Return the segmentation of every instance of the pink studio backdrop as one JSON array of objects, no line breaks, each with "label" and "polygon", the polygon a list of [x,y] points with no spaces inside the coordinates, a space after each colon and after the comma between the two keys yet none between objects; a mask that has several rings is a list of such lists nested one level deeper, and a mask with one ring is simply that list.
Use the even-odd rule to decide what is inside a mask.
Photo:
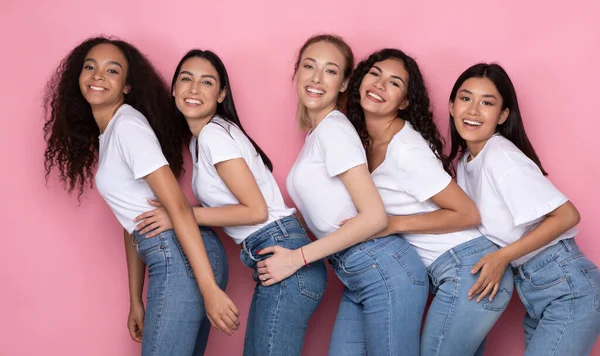
[{"label": "pink studio backdrop", "polygon": [[[600,48],[599,2],[578,0],[554,4],[540,1],[410,1],[356,2],[336,0],[276,1],[268,2],[256,1],[104,1],[100,2],[23,0],[0,2],[1,45],[0,146],[0,223],[4,253],[0,259],[0,355],[138,355],[141,347],[130,340],[126,327],[128,296],[122,230],[95,190],[86,194],[81,205],[64,191],[55,176],[44,186],[41,94],[47,79],[67,52],[84,39],[95,34],[114,34],[136,45],[150,57],[169,81],[180,56],[193,47],[212,49],[222,57],[228,68],[238,109],[248,131],[275,163],[275,176],[285,195],[285,178],[304,140],[294,120],[296,94],[291,82],[292,68],[296,52],[306,38],[318,32],[334,32],[346,37],[359,59],[381,47],[397,47],[415,55],[427,79],[437,119],[443,134],[447,131],[447,98],[455,79],[464,69],[478,61],[498,61],[507,69],[517,87],[527,130],[553,182],[574,202],[583,216],[577,241],[592,261],[600,265],[600,244],[594,243],[600,228],[598,201],[600,201],[597,131],[600,127],[597,110]],[[228,238],[224,238],[231,266],[228,292],[240,309],[244,325],[233,338],[213,330],[206,355],[241,355],[247,313],[253,288],[250,272],[238,260],[239,251]],[[521,319],[524,312],[515,293],[512,303],[489,335],[486,356],[520,355],[524,352]],[[325,298],[311,320],[303,354],[325,356],[341,290],[340,284],[332,273]],[[600,356],[600,344],[591,354]],[[182,183],[189,187],[189,175]]]}]

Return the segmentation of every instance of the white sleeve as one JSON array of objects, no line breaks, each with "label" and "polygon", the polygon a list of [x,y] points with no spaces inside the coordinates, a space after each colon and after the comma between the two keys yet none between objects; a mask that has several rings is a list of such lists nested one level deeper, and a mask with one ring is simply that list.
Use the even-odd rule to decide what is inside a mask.
[{"label": "white sleeve", "polygon": [[119,125],[114,128],[116,141],[121,155],[126,163],[132,171],[135,179],[139,179],[148,175],[164,165],[168,165],[168,162],[164,156],[159,142],[155,134],[149,125],[138,118],[121,117],[117,123]]},{"label": "white sleeve", "polygon": [[238,144],[230,134],[227,129],[217,124],[209,123],[202,131],[198,139],[198,145],[200,153],[208,160],[209,164],[214,165],[221,162],[237,158],[243,158],[242,150]]},{"label": "white sleeve", "polygon": [[403,190],[412,196],[420,202],[424,202],[437,194],[449,185],[452,178],[443,168],[441,161],[435,155],[428,146],[407,144],[389,154],[394,154],[394,159],[399,173],[398,176],[399,183]]},{"label": "white sleeve", "polygon": [[[496,188],[510,212],[513,218],[513,222],[516,227],[537,220],[567,202],[568,198],[559,191],[541,172],[535,163],[531,161],[526,157],[513,159],[507,154],[503,152],[499,152],[496,156],[496,161],[501,160],[505,162],[504,167],[496,165],[485,168],[491,171]],[[506,166],[510,163],[510,168]]]},{"label": "white sleeve", "polygon": [[330,177],[336,176],[352,168],[366,163],[366,155],[361,141],[357,133],[350,123],[347,125],[338,121],[325,119],[320,123],[319,130],[314,134],[318,134],[317,139],[324,159],[327,172]]}]

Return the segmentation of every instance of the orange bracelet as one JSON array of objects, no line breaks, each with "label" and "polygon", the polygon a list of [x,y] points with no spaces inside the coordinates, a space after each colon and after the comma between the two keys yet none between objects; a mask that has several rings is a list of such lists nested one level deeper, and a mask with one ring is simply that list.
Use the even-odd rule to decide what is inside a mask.
[{"label": "orange bracelet", "polygon": [[301,246],[301,251],[302,257],[304,261],[304,263],[306,267],[310,267],[307,262],[304,255],[303,249]]}]

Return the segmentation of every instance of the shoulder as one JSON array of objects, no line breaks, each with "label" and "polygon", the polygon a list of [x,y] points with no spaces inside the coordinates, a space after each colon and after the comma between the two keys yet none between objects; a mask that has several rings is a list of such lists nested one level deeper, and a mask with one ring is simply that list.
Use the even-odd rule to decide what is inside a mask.
[{"label": "shoulder", "polygon": [[142,128],[147,128],[151,130],[151,128],[145,116],[140,112],[131,106],[126,104],[125,104],[120,108],[119,108],[114,117],[113,120],[115,120],[114,124],[115,130],[119,131],[131,129]]},{"label": "shoulder", "polygon": [[493,174],[499,178],[516,169],[531,168],[538,170],[537,165],[530,159],[509,140],[500,135],[496,135],[489,139],[484,149],[480,154],[482,154],[482,165],[484,170]]},{"label": "shoulder", "polygon": [[353,126],[344,114],[337,110],[335,110],[326,116],[319,124],[315,132],[316,136],[331,135],[337,135],[335,136],[343,135],[354,136],[358,137],[357,133]]},{"label": "shoulder", "polygon": [[430,158],[437,158],[427,142],[420,133],[415,130],[409,122],[406,122],[405,127],[395,135],[390,144],[392,146],[390,152],[396,153],[400,156],[410,156],[413,160],[415,157]]}]

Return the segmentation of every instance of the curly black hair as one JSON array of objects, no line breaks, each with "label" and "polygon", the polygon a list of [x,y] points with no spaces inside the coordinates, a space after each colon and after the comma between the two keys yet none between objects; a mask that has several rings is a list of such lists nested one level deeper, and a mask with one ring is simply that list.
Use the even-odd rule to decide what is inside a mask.
[{"label": "curly black hair", "polygon": [[433,120],[433,114],[430,107],[430,101],[423,76],[415,60],[400,50],[387,48],[377,51],[359,63],[352,75],[349,83],[347,109],[347,116],[357,131],[366,149],[370,146],[369,137],[366,126],[364,113],[360,103],[360,86],[364,77],[375,63],[391,58],[401,61],[409,75],[407,96],[408,106],[404,109],[398,111],[397,116],[411,123],[415,130],[420,133],[427,142],[434,153],[441,161],[445,170],[451,174],[451,163],[442,151],[445,144]]},{"label": "curly black hair", "polygon": [[53,166],[59,170],[60,178],[68,192],[78,189],[78,200],[87,186],[93,187],[93,170],[97,162],[97,154],[99,147],[99,129],[93,117],[91,107],[82,94],[79,85],[79,78],[86,56],[93,47],[100,44],[112,44],[122,52],[128,63],[127,83],[131,88],[130,92],[124,97],[124,101],[142,113],[147,119],[158,139],[163,152],[174,174],[178,176],[182,173],[183,167],[182,145],[183,139],[180,131],[173,123],[174,112],[167,84],[144,54],[127,42],[109,37],[94,37],[86,40],[73,49],[61,62],[55,72],[46,84],[43,103],[44,109],[44,135],[47,145],[44,155],[47,182]]}]

